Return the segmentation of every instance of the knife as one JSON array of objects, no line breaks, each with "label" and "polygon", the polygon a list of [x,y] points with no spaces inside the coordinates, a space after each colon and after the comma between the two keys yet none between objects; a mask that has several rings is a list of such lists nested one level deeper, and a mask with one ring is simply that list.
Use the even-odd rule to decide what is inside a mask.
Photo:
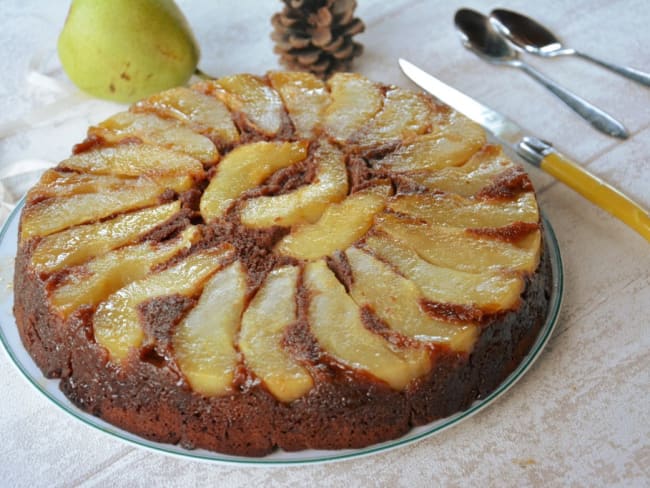
[{"label": "knife", "polygon": [[406,76],[423,89],[482,126],[494,135],[501,143],[510,147],[527,162],[543,170],[571,188],[593,203],[629,226],[650,242],[650,213],[627,196],[574,162],[554,149],[550,143],[526,134],[518,124],[501,114],[483,105],[466,95],[451,87],[404,59],[400,58],[399,65]]}]

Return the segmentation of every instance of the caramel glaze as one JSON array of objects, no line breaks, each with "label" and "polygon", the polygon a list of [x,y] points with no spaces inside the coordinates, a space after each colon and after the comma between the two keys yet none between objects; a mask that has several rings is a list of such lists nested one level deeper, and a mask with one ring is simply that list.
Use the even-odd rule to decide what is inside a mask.
[{"label": "caramel glaze", "polygon": [[466,230],[466,233],[480,237],[486,237],[501,240],[506,242],[515,243],[532,233],[540,229],[540,225],[536,223],[514,222],[514,223],[504,226],[496,228],[471,228]]},{"label": "caramel glaze", "polygon": [[533,191],[533,186],[527,174],[523,168],[519,166],[515,166],[505,170],[495,178],[492,184],[478,192],[477,198],[485,199],[508,200],[513,198],[523,192]]},{"label": "caramel glaze", "polygon": [[431,316],[438,319],[453,322],[471,322],[484,323],[495,317],[495,314],[484,310],[476,306],[448,303],[435,302],[428,300],[422,300],[420,304],[423,309]]}]

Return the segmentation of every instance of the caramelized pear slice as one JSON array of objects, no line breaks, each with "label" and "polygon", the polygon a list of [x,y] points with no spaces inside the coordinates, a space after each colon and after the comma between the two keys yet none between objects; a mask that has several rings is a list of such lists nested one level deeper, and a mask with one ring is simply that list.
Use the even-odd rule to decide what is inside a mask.
[{"label": "caramelized pear slice", "polygon": [[64,172],[53,169],[45,171],[41,177],[38,184],[31,189],[27,194],[25,203],[29,204],[54,197],[63,197],[73,195],[106,191],[113,191],[129,185],[133,185],[136,181],[135,179],[116,176],[100,176],[70,172]]},{"label": "caramelized pear slice", "polygon": [[220,78],[214,82],[207,82],[214,84],[213,93],[228,106],[231,111],[242,113],[246,118],[249,125],[257,131],[269,137],[275,136],[282,128],[283,120],[285,116],[282,102],[278,93],[266,84],[262,78],[249,74],[238,74]]},{"label": "caramelized pear slice", "polygon": [[324,115],[324,125],[328,133],[339,142],[345,142],[364,126],[382,108],[383,96],[380,87],[375,83],[360,75],[351,73],[336,73],[327,82],[331,92],[332,103],[326,109]]},{"label": "caramelized pear slice", "polygon": [[262,141],[240,146],[235,149],[225,156],[217,168],[217,172],[210,182],[201,199],[200,210],[204,220],[209,221],[221,216],[241,194],[248,190],[256,187],[277,170],[298,163],[306,158],[309,144],[307,141],[289,142],[268,142]]},{"label": "caramelized pear slice", "polygon": [[339,201],[345,197],[348,189],[346,168],[343,153],[333,146],[327,143],[322,143],[316,151],[315,159],[318,165],[317,174],[313,182],[286,194],[275,196],[264,196],[247,200],[242,207],[241,214],[241,221],[250,227],[263,228],[275,225],[286,226],[307,222],[312,223],[318,220],[329,204]]},{"label": "caramelized pear slice", "polygon": [[238,361],[238,355],[235,345],[235,336],[239,327],[246,291],[246,274],[238,260],[213,275],[206,284],[197,304],[175,328],[172,340],[176,359],[183,373],[194,391],[208,396],[224,394],[231,390],[234,374]]},{"label": "caramelized pear slice", "polygon": [[152,114],[126,112],[122,112],[89,129],[89,136],[95,136],[113,144],[135,137],[145,143],[157,145],[180,152],[185,153],[206,164],[212,164],[217,162],[219,154],[213,142],[208,138],[193,131],[189,128],[174,120],[161,118]]},{"label": "caramelized pear slice", "polygon": [[339,203],[329,205],[316,223],[297,226],[277,244],[276,251],[281,254],[292,256],[299,259],[312,260],[328,255],[337,250],[344,250],[363,236],[371,226],[374,220],[374,216],[384,208],[386,198],[393,189],[389,185],[379,185],[356,193],[348,197]]},{"label": "caramelized pear slice", "polygon": [[308,138],[314,137],[314,130],[319,124],[322,119],[322,114],[325,108],[330,102],[330,96],[323,81],[317,78],[313,74],[304,72],[269,72],[268,77],[272,86],[280,95],[296,131],[297,137]]},{"label": "caramelized pear slice", "polygon": [[405,144],[375,164],[388,167],[392,170],[400,172],[407,171],[425,170],[434,171],[453,166],[459,166],[463,164],[486,143],[485,132],[480,126],[464,116],[454,112],[449,118],[448,123],[439,128],[439,132],[422,135]]},{"label": "caramelized pear slice", "polygon": [[500,147],[492,145],[486,145],[469,159],[466,163],[460,166],[452,166],[443,168],[437,171],[420,171],[411,173],[407,176],[416,183],[434,191],[442,191],[450,193],[456,193],[462,196],[472,196],[480,192],[484,188],[490,186],[496,178],[515,167],[513,163],[504,157]]},{"label": "caramelized pear slice", "polygon": [[282,402],[290,402],[306,394],[313,387],[313,381],[307,370],[292,358],[284,349],[282,343],[286,329],[297,320],[297,283],[299,268],[292,266],[285,266],[271,271],[243,315],[238,343],[240,350],[244,355],[246,363],[263,382],[271,393]]},{"label": "caramelized pear slice", "polygon": [[464,198],[453,194],[409,194],[396,196],[388,202],[388,209],[428,222],[428,223],[467,228],[489,228],[505,226],[516,222],[535,223],[539,221],[538,209],[534,194],[530,191],[522,194],[512,200],[496,200],[488,201]]},{"label": "caramelized pear slice", "polygon": [[455,351],[470,353],[478,336],[478,327],[471,324],[456,324],[431,318],[422,308],[420,303],[425,299],[416,285],[393,271],[389,266],[357,248],[350,248],[345,252],[354,275],[350,289],[350,295],[360,307],[368,306],[392,329],[406,336],[420,341],[445,344]]},{"label": "caramelized pear slice", "polygon": [[185,176],[180,176],[173,178],[162,178],[156,181],[145,178],[121,180],[119,186],[115,186],[112,178],[107,181],[101,178],[97,179],[97,193],[88,193],[74,194],[61,198],[51,199],[33,204],[24,210],[21,222],[21,241],[36,236],[45,236],[68,228],[77,225],[91,222],[120,213],[127,212],[158,204],[159,198],[166,190],[172,189],[180,193],[190,188],[192,184],[192,179]]},{"label": "caramelized pear slice", "polygon": [[144,338],[144,333],[139,317],[138,306],[153,298],[173,295],[194,296],[201,291],[205,283],[222,265],[224,260],[232,257],[232,249],[229,245],[215,249],[205,250],[191,255],[166,270],[152,274],[131,283],[115,292],[99,305],[94,316],[94,333],[97,343],[105,347],[109,352],[112,360],[118,362],[125,359],[131,350],[140,347]]},{"label": "caramelized pear slice", "polygon": [[135,177],[143,175],[152,176],[168,175],[166,176],[185,175],[198,179],[204,176],[202,164],[196,159],[185,154],[161,147],[145,144],[126,144],[113,147],[102,148],[72,156],[58,165],[65,169],[97,175],[109,175]]},{"label": "caramelized pear slice", "polygon": [[108,221],[74,227],[46,237],[39,242],[32,256],[31,261],[37,271],[50,273],[66,267],[82,263],[94,257],[135,241],[169,219],[180,211],[180,202],[176,201],[158,207],[154,207],[122,215]]},{"label": "caramelized pear slice", "polygon": [[399,349],[364,326],[359,308],[346,292],[343,286],[329,269],[323,260],[307,263],[304,280],[311,297],[308,312],[310,330],[323,350],[340,362],[357,370],[363,370],[384,381],[393,389],[401,390],[412,380],[428,372],[431,366],[430,359],[425,350],[413,348]]},{"label": "caramelized pear slice", "polygon": [[155,265],[165,262],[182,250],[187,249],[198,239],[198,233],[194,227],[190,227],[175,239],[162,243],[146,242],[108,252],[82,266],[72,268],[61,284],[55,288],[51,295],[51,302],[55,310],[65,318],[82,305],[95,306],[114,292],[134,281],[144,278]]},{"label": "caramelized pear slice", "polygon": [[520,294],[523,290],[523,279],[519,276],[510,276],[500,272],[471,273],[451,268],[434,265],[423,259],[418,254],[419,250],[417,243],[413,243],[411,248],[385,237],[372,236],[366,240],[365,245],[368,249],[383,260],[391,264],[404,276],[415,283],[427,299],[434,302],[476,307],[491,313],[512,308],[518,303]]},{"label": "caramelized pear slice", "polygon": [[137,112],[154,112],[163,117],[179,120],[193,130],[202,134],[213,140],[219,141],[226,145],[231,145],[239,141],[239,133],[226,106],[219,100],[213,97],[185,87],[179,87],[159,93],[137,103],[130,110]]},{"label": "caramelized pear slice", "polygon": [[422,224],[401,219],[388,215],[383,215],[377,227],[386,232],[415,249],[428,261],[436,265],[474,273],[502,269],[532,273],[538,266],[541,234],[539,230],[533,231],[526,237],[514,243],[472,234],[459,228]]},{"label": "caramelized pear slice", "polygon": [[364,145],[378,145],[393,140],[407,140],[417,135],[425,133],[431,126],[430,118],[432,113],[431,104],[422,94],[394,87],[386,93],[381,110],[356,134],[352,138],[353,142],[358,142]]}]

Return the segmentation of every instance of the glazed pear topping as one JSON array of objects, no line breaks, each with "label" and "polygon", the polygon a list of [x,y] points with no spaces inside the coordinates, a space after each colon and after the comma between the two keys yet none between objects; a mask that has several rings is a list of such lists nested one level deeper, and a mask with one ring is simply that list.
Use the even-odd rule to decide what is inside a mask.
[{"label": "glazed pear topping", "polygon": [[359,306],[368,306],[393,330],[401,333],[408,337],[421,341],[447,344],[451,349],[463,352],[470,352],[478,334],[478,327],[471,324],[454,324],[433,319],[421,307],[424,296],[415,283],[401,276],[384,263],[357,248],[350,248],[346,252],[354,277],[349,294]]},{"label": "glazed pear topping", "polygon": [[469,197],[479,193],[482,189],[491,185],[499,175],[515,167],[513,163],[505,158],[500,148],[494,146],[486,145],[477,152],[465,163],[458,166],[447,166],[435,171],[421,171],[410,172],[408,176],[415,183],[423,186],[433,191],[437,190]]},{"label": "glazed pear topping", "polygon": [[324,143],[316,150],[315,159],[318,165],[317,175],[314,182],[282,195],[257,197],[246,201],[241,210],[241,221],[251,227],[289,226],[302,223],[314,223],[324,213],[329,204],[337,202],[344,198],[348,191],[347,174],[343,153],[331,145]]},{"label": "glazed pear topping", "polygon": [[135,104],[131,110],[137,112],[153,112],[164,118],[169,118],[178,120],[193,130],[214,140],[218,140],[225,144],[232,144],[239,141],[239,133],[226,106],[219,100],[211,96],[183,87],[178,87],[152,96]]},{"label": "glazed pear topping", "polygon": [[180,210],[180,202],[172,202],[167,204],[121,215],[108,221],[74,227],[47,237],[40,241],[32,256],[32,263],[39,272],[52,272],[70,266],[82,263],[93,257],[104,254],[109,251],[134,241],[154,228],[168,220]]},{"label": "glazed pear topping", "polygon": [[109,351],[112,360],[118,362],[125,359],[131,351],[141,346],[144,335],[137,306],[151,299],[174,295],[193,296],[200,292],[206,280],[222,266],[224,260],[232,256],[232,248],[226,247],[208,250],[193,254],[166,270],[148,275],[140,280],[134,281],[114,293],[99,305],[94,317],[94,328],[95,340]]},{"label": "glazed pear topping", "polygon": [[126,247],[106,253],[77,268],[71,268],[71,273],[65,277],[61,285],[54,290],[51,296],[51,300],[54,307],[63,317],[67,317],[82,305],[94,306],[106,299],[111,294],[132,282],[146,277],[151,271],[154,266],[167,261],[184,249],[188,249],[199,237],[195,227],[188,227],[180,236],[173,240],[158,244],[153,242],[146,242]]},{"label": "glazed pear topping", "polygon": [[471,273],[450,268],[434,265],[424,260],[418,255],[420,251],[419,247],[415,246],[416,251],[388,238],[376,237],[370,237],[366,243],[368,249],[387,262],[393,265],[403,276],[412,281],[420,288],[427,299],[439,303],[466,304],[494,312],[515,306],[523,289],[523,279],[518,276],[510,276],[497,272]]},{"label": "glazed pear topping", "polygon": [[43,174],[38,184],[29,191],[26,197],[27,203],[37,202],[43,200],[54,197],[63,197],[87,193],[94,193],[104,191],[111,191],[118,190],[125,185],[133,184],[134,180],[130,178],[124,178],[117,176],[100,176],[78,173],[59,171],[55,169],[50,169]]},{"label": "glazed pear topping", "polygon": [[157,204],[161,195],[170,188],[179,192],[190,189],[193,183],[192,179],[184,175],[172,178],[161,178],[155,181],[147,178],[117,180],[113,178],[104,179],[100,177],[96,183],[96,193],[85,193],[73,194],[40,202],[25,209],[21,223],[21,240],[25,240],[35,236],[45,236],[81,224],[90,223],[109,216],[142,208]]},{"label": "glazed pear topping", "polygon": [[203,194],[200,205],[201,213],[206,222],[221,216],[239,196],[247,190],[254,188],[276,171],[302,161],[306,158],[308,149],[308,142],[303,141],[293,143],[285,142],[258,142],[240,146],[229,153],[218,166],[216,174]]},{"label": "glazed pear topping", "polygon": [[318,221],[313,224],[306,224],[297,226],[275,247],[278,253],[301,259],[312,260],[329,255],[338,250],[344,250],[363,236],[371,226],[375,215],[384,208],[386,198],[392,190],[389,185],[381,185],[353,194],[341,202],[332,204],[327,207]]},{"label": "glazed pear topping", "polygon": [[518,222],[537,223],[539,219],[537,204],[533,193],[523,193],[515,199],[502,201],[488,201],[464,198],[458,195],[450,194],[436,194],[432,195],[418,194],[401,195],[392,199],[388,204],[388,208],[396,212],[408,215],[431,224],[435,224],[465,228],[500,227]]},{"label": "glazed pear topping", "polygon": [[332,101],[326,109],[324,115],[324,125],[329,134],[338,141],[343,142],[349,139],[371,119],[382,108],[383,98],[380,88],[374,83],[360,75],[351,73],[337,73],[330,78],[328,83],[331,93]]},{"label": "glazed pear topping", "polygon": [[378,145],[393,141],[407,140],[417,135],[425,133],[431,126],[432,103],[426,100],[423,95],[399,88],[392,88],[386,93],[382,109],[352,139],[366,145]]},{"label": "glazed pear topping", "polygon": [[157,145],[180,152],[185,153],[202,162],[208,164],[215,163],[219,157],[219,153],[211,140],[195,132],[189,128],[174,120],[163,119],[152,114],[141,114],[129,112],[121,112],[89,130],[89,135],[99,137],[110,143],[117,143],[125,140],[136,139],[149,144]]},{"label": "glazed pear topping", "polygon": [[469,119],[459,114],[453,114],[449,119],[447,124],[441,126],[437,132],[418,136],[410,142],[401,146],[395,151],[379,162],[382,166],[386,166],[395,171],[406,171],[425,170],[433,171],[452,166],[458,166],[463,164],[478,150],[485,144],[486,140],[484,131],[480,126]]},{"label": "glazed pear topping", "polygon": [[320,124],[325,107],[330,103],[330,96],[323,81],[309,73],[301,72],[270,72],[268,76],[272,86],[280,94],[298,136],[304,138],[311,138],[314,134],[314,129]]},{"label": "glazed pear topping", "polygon": [[297,283],[299,268],[292,266],[284,266],[271,272],[243,315],[239,339],[239,346],[247,365],[261,379],[272,394],[281,401],[290,402],[306,394],[313,387],[313,381],[307,370],[296,362],[284,349],[282,343],[286,329],[297,320]]},{"label": "glazed pear topping", "polygon": [[284,109],[281,99],[277,92],[265,84],[261,78],[248,74],[239,74],[221,78],[216,81],[214,94],[226,104],[231,111],[244,113],[250,125],[258,131],[270,137],[276,135],[282,128]]},{"label": "glazed pear topping", "polygon": [[324,262],[320,260],[308,264],[305,271],[305,284],[310,293],[309,316],[310,330],[324,351],[340,362],[357,370],[363,370],[386,382],[393,388],[398,390],[402,389],[411,381],[427,372],[430,367],[430,358],[424,349],[399,349],[380,336],[367,329],[362,322],[360,310]]},{"label": "glazed pear topping", "polygon": [[399,240],[410,244],[424,258],[433,264],[468,272],[479,273],[485,270],[509,269],[532,273],[538,266],[541,234],[539,230],[535,230],[527,237],[516,243],[505,242],[497,239],[472,235],[463,229],[438,225],[431,225],[409,221],[385,214],[377,227]]},{"label": "glazed pear topping", "polygon": [[112,175],[132,177],[137,177],[143,175],[153,176],[174,175],[184,175],[191,176],[197,179],[202,178],[204,174],[202,165],[198,160],[185,154],[160,147],[147,144],[126,144],[114,147],[102,148],[76,155],[62,162],[60,166],[66,169],[98,175]]},{"label": "glazed pear topping", "polygon": [[[65,328],[90,315],[96,342],[105,348],[115,366],[125,368],[153,346],[193,393],[208,396],[236,395],[240,388],[284,402],[309,401],[320,394],[322,372],[340,368],[384,383],[398,392],[429,373],[441,348],[462,361],[472,353],[482,327],[496,315],[518,309],[526,278],[538,268],[541,249],[540,213],[528,177],[495,146],[488,145],[481,127],[423,94],[372,82],[355,73],[334,74],[326,83],[307,73],[270,72],[266,77],[241,74],[170,90],[150,97],[90,129],[81,151],[45,173],[26,199],[19,235],[34,273],[42,280],[51,311]],[[146,322],[152,301],[184,305],[161,330]]]},{"label": "glazed pear topping", "polygon": [[206,283],[198,303],[188,314],[175,329],[172,340],[176,358],[183,373],[194,390],[205,395],[216,395],[223,394],[231,390],[235,370],[238,360],[238,356],[235,346],[235,335],[238,329],[243,308],[246,289],[246,275],[239,261],[236,261],[218,272]]}]

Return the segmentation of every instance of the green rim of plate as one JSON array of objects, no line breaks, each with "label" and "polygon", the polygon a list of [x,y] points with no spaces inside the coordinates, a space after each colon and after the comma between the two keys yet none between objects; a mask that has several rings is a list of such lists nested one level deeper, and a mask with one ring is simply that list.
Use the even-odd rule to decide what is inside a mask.
[{"label": "green rim of plate", "polygon": [[[564,281],[562,260],[556,236],[548,220],[542,215],[545,245],[550,255],[552,271],[552,289],[547,317],[545,322],[529,352],[515,370],[490,394],[484,398],[476,401],[466,410],[423,426],[415,427],[407,434],[399,438],[364,448],[333,451],[322,451],[310,450],[294,452],[277,451],[265,457],[259,458],[228,455],[204,450],[188,450],[177,445],[156,443],[117,428],[79,409],[66,398],[57,388],[60,381],[34,376],[29,369],[40,371],[25,350],[27,363],[20,359],[5,334],[4,327],[17,327],[12,313],[8,311],[8,322],[5,326],[0,320],[0,340],[11,360],[30,384],[61,409],[86,425],[134,445],[160,453],[194,460],[234,465],[261,466],[280,466],[325,463],[366,456],[408,445],[436,434],[457,424],[482,410],[503,394],[519,380],[539,356],[547,343],[558,320],[562,301]],[[16,242],[5,244],[5,238],[10,230],[17,230],[19,213],[24,203],[23,198],[9,216],[0,233],[0,253],[6,244],[13,257],[16,253]],[[9,294],[9,308],[13,307],[13,295],[8,287],[2,287],[0,294]],[[0,319],[3,319],[1,308]],[[53,387],[58,394],[52,392]]]}]

